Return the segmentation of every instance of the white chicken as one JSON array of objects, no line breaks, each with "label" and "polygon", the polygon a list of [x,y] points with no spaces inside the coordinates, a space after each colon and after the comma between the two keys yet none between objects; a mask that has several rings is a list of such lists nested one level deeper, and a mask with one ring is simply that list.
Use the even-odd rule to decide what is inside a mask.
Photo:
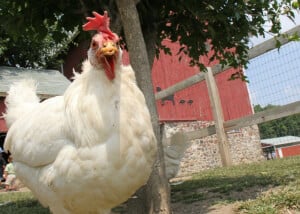
[{"label": "white chicken", "polygon": [[74,80],[62,96],[51,98],[40,103],[35,91],[35,84],[28,80],[12,85],[6,99],[7,109],[5,118],[9,128],[5,143],[5,149],[10,151],[14,159],[14,164],[17,177],[30,189],[43,205],[49,207],[53,214],[81,214],[85,213],[96,214],[109,213],[110,209],[125,201],[139,188],[146,183],[151,171],[156,155],[156,142],[144,96],[137,86],[134,73],[131,67],[122,65],[120,49],[117,44],[118,36],[109,30],[109,19],[106,12],[102,16],[94,12],[95,19],[88,17],[89,22],[83,26],[83,30],[97,30],[98,32],[92,39],[88,54],[88,60],[83,63],[83,74],[77,74]]}]

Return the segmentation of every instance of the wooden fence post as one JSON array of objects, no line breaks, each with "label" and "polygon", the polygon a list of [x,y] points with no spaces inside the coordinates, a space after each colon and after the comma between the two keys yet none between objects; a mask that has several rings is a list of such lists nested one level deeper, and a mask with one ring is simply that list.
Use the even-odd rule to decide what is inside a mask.
[{"label": "wooden fence post", "polygon": [[229,143],[227,137],[227,135],[224,128],[224,123],[223,112],[219,95],[217,86],[213,75],[212,70],[209,66],[206,73],[205,74],[205,78],[208,90],[208,92],[213,113],[213,115],[215,123],[217,138],[218,140],[219,150],[223,166],[230,166],[232,165],[232,161],[230,152],[229,147]]}]

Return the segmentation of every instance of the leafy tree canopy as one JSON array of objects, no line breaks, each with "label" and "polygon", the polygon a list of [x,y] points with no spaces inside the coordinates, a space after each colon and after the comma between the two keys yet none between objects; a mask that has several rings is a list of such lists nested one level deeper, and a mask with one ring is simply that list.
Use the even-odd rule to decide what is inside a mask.
[{"label": "leafy tree canopy", "polygon": [[[258,125],[260,133],[260,137],[263,139],[269,138],[273,138],[278,137],[291,135],[292,136],[300,136],[300,128],[299,130],[300,124],[300,114],[295,114],[297,115],[293,115],[275,120],[263,123],[262,123]],[[262,111],[270,109],[272,109],[279,106],[273,105],[268,105],[264,107],[259,106],[261,105],[256,105],[255,107],[254,105],[254,110],[256,113]]]},{"label": "leafy tree canopy", "polygon": [[[229,64],[236,67],[247,64],[247,56],[249,36],[263,36],[266,32],[278,36],[281,31],[280,15],[286,15],[293,21],[295,9],[299,8],[299,0],[276,0],[272,1],[262,0],[218,0],[214,1],[206,0],[177,0],[173,1],[163,0],[141,0],[136,2],[146,42],[155,44],[156,45],[147,49],[148,53],[154,50],[163,50],[169,54],[170,50],[162,45],[161,41],[166,38],[172,41],[178,41],[181,45],[180,52],[187,54],[191,57],[191,65],[203,66],[199,60],[199,56],[207,54],[210,49],[214,51],[211,60],[218,59],[223,64]],[[110,0],[97,1],[59,0],[55,1],[43,0],[39,1],[31,0],[0,0],[0,63],[14,66],[18,64],[23,67],[47,67],[56,65],[58,57],[69,49],[72,42],[79,42],[90,37],[88,32],[81,33],[81,26],[85,21],[85,16],[90,16],[92,11],[102,12],[107,10],[111,18],[113,29],[122,35],[122,29],[119,15],[114,1]],[[270,25],[270,29],[265,29],[266,22]],[[155,33],[155,37],[148,37],[150,33]]]}]

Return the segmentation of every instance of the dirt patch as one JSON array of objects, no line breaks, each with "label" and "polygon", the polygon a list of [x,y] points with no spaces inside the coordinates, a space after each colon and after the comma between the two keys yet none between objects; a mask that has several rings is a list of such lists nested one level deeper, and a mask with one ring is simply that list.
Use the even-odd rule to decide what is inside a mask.
[{"label": "dirt patch", "polygon": [[236,213],[235,210],[235,204],[231,204],[221,205],[222,204],[213,205],[211,206],[208,202],[208,204],[204,202],[195,202],[193,203],[188,205],[186,204],[177,203],[173,204],[172,205],[173,214],[232,214]]},{"label": "dirt patch", "polygon": [[187,204],[180,202],[176,203],[172,203],[171,207],[173,212],[172,214],[232,214],[236,213],[235,210],[236,206],[234,203],[226,204],[214,204],[210,201],[206,200],[204,201],[200,201]]}]

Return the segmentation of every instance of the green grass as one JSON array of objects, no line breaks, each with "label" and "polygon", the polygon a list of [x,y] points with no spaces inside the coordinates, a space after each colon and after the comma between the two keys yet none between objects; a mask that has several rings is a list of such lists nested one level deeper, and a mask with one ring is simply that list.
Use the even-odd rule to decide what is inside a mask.
[{"label": "green grass", "polygon": [[1,193],[0,196],[0,208],[1,214],[50,214],[50,213],[49,209],[47,209],[41,206],[39,202],[34,198],[31,192],[10,192],[8,193]]},{"label": "green grass", "polygon": [[256,199],[255,200],[251,200],[241,203],[238,209],[240,213],[255,214],[262,214],[269,213],[267,214],[286,213],[292,213],[286,211],[289,210],[300,211],[300,192],[299,183],[297,184],[291,183],[291,185],[286,186],[288,187],[278,188],[277,190],[271,191],[267,193],[262,195]]},{"label": "green grass", "polygon": [[[196,201],[205,200],[211,200],[211,203],[231,203],[239,201],[237,213],[259,214],[270,213],[288,213],[284,210],[295,210],[300,211],[300,156],[296,157],[277,160],[267,161],[254,164],[245,164],[237,166],[224,168],[220,168],[208,170],[193,176],[193,178],[179,185],[172,186],[172,202],[192,203]],[[268,193],[262,194],[263,191]]]},{"label": "green grass", "polygon": [[[287,158],[278,160],[266,161],[254,164],[247,164],[231,167],[207,170],[195,175],[189,180],[181,184],[172,186],[171,189],[171,197],[173,203],[179,202],[187,206],[196,202],[209,201],[208,205],[212,205],[216,203],[220,203],[224,204],[237,202],[236,213],[255,214],[273,214],[290,213],[287,211],[300,211],[300,156],[292,158]],[[12,192],[0,194],[0,214],[50,214],[49,209],[43,208],[30,192]]]}]

